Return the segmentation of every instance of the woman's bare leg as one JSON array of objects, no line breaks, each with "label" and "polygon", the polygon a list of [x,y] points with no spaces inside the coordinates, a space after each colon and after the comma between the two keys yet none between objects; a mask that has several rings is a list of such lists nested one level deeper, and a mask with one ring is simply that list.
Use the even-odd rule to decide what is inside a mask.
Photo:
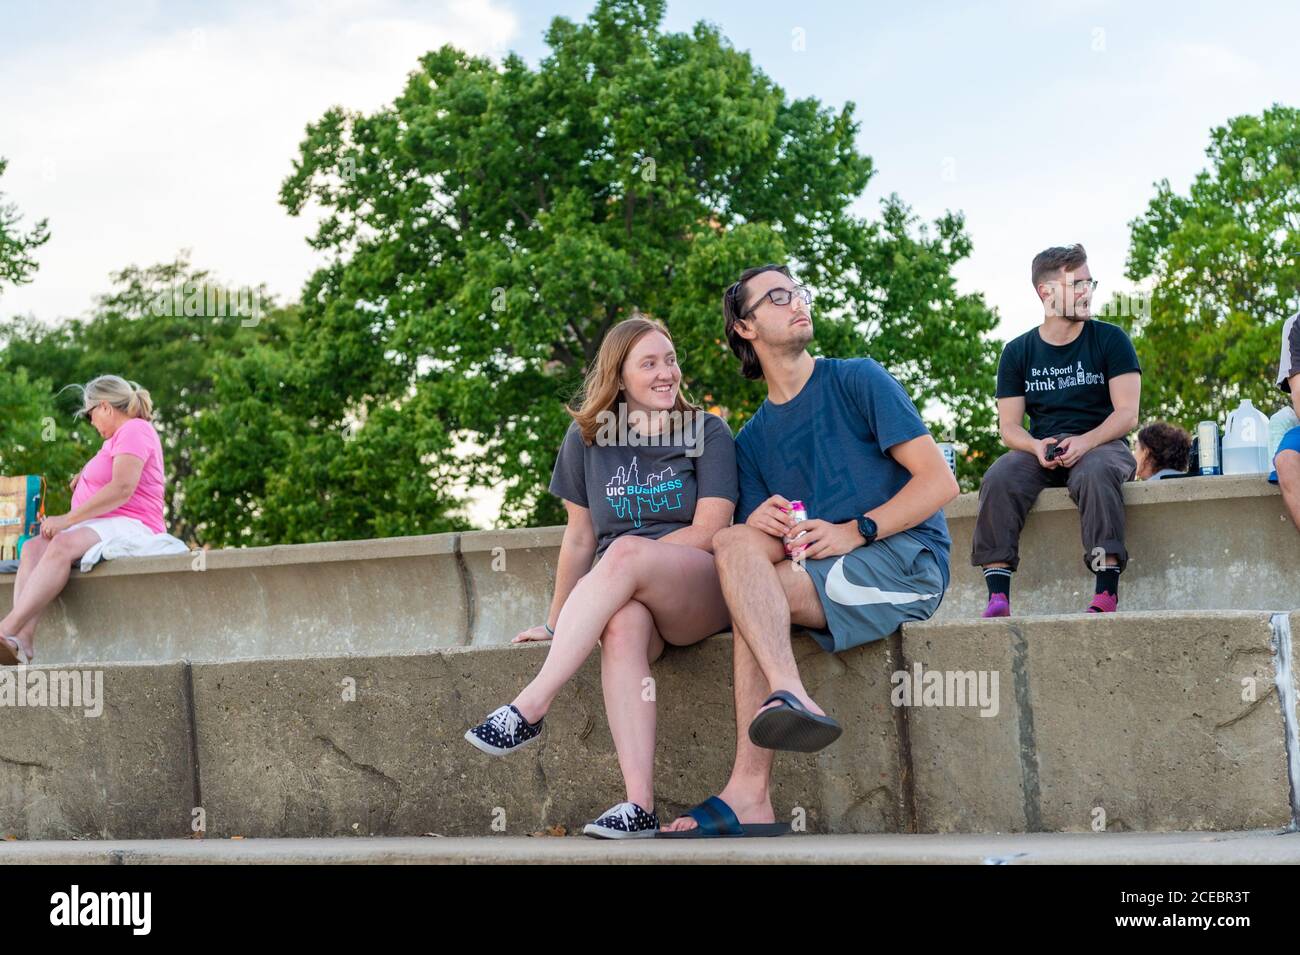
[{"label": "woman's bare leg", "polygon": [[711,554],[698,548],[625,535],[613,542],[597,566],[576,585],[557,619],[556,633],[541,671],[512,703],[530,723],[544,717],[556,695],[589,656],[609,621],[628,601],[634,599],[646,606],[653,616],[657,630],[666,642],[685,645],[726,628],[729,619]]},{"label": "woman's bare leg", "polygon": [[82,528],[58,533],[48,544],[36,565],[24,580],[21,593],[16,595],[13,610],[0,621],[0,635],[17,637],[30,657],[32,649],[31,638],[36,620],[52,600],[62,591],[70,575],[72,563],[101,539],[94,530]]},{"label": "woman's bare leg", "polygon": [[602,686],[607,716],[626,787],[626,798],[649,812],[654,810],[653,774],[657,716],[655,696],[650,678],[650,664],[662,653],[664,642],[655,629],[653,618],[646,606],[635,600],[624,605],[610,620],[601,636],[601,666]]},{"label": "woman's bare leg", "polygon": [[[48,547],[50,541],[37,535],[25,542],[13,588],[14,605],[16,605],[28,579]],[[36,627],[44,611],[40,611],[15,635],[23,643],[25,650],[30,651]]]}]

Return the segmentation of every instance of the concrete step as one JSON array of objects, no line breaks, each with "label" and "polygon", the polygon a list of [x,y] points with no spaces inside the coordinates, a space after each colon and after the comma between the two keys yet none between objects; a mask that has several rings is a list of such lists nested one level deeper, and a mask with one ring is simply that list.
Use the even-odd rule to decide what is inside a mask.
[{"label": "concrete step", "polygon": [[[777,813],[814,833],[1157,832],[1279,829],[1295,823],[1300,761],[1296,739],[1296,672],[1287,666],[1292,618],[1238,611],[1029,617],[911,625],[892,638],[833,657],[800,635],[794,646],[809,691],[845,726],[844,737],[818,755],[779,754],[772,780]],[[61,675],[53,668],[0,671],[6,733],[0,741],[0,834],[24,839],[182,839],[198,828],[215,838],[527,834],[558,824],[573,832],[624,796],[594,656],[556,702],[539,743],[506,759],[489,759],[463,741],[464,730],[516,693],[538,669],[547,647],[532,645],[419,653],[263,659],[217,663],[107,664]],[[659,724],[656,781],[661,812],[670,818],[719,789],[727,777],[734,749],[730,635],[669,651],[653,670]],[[98,678],[103,693],[79,706],[13,705],[4,701],[6,674],[68,690],[73,679]],[[903,699],[903,686],[921,688],[915,699]]]},{"label": "concrete step", "polygon": [[243,840],[191,839],[19,842],[0,843],[0,864],[75,864],[136,865],[159,864],[672,864],[956,864],[979,865],[1097,864],[1300,864],[1300,833],[1259,832],[982,835],[795,835],[774,839],[600,841],[583,837],[561,838],[516,837],[247,839]]},{"label": "concrete step", "polygon": [[[218,661],[257,657],[420,652],[440,647],[504,645],[519,631],[542,621],[549,606],[563,527],[541,528],[201,552],[192,555],[109,561],[84,576],[78,572],[42,622],[37,655],[42,663],[90,661]],[[1125,485],[1131,563],[1123,578],[1122,605],[1126,610],[1292,610],[1300,608],[1300,536],[1287,518],[1278,489],[1259,477],[1217,477]],[[1017,614],[1080,612],[1090,599],[1090,577],[1083,563],[1077,512],[1064,489],[1048,489],[1030,514],[1022,541],[1022,563],[1012,590]],[[935,619],[952,620],[979,616],[987,597],[982,575],[968,563],[978,496],[967,493],[946,509],[953,538],[951,586]],[[0,574],[0,606],[10,605],[13,576]]]}]

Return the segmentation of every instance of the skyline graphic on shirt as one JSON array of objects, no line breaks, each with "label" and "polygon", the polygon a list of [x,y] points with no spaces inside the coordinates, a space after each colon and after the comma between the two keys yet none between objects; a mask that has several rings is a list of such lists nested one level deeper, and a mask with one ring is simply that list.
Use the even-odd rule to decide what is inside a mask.
[{"label": "skyline graphic on shirt", "polygon": [[631,521],[636,528],[641,527],[643,514],[647,509],[652,515],[667,510],[676,510],[682,507],[682,481],[675,477],[676,473],[673,467],[667,465],[663,470],[648,474],[644,479],[640,478],[638,459],[634,457],[628,466],[619,466],[606,485],[606,498],[618,519]]}]

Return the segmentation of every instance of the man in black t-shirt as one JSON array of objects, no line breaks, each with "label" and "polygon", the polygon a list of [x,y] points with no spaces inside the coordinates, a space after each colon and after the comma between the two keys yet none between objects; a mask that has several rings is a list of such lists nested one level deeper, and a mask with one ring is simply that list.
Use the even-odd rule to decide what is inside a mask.
[{"label": "man in black t-shirt", "polygon": [[[1095,287],[1082,245],[1049,248],[1034,258],[1030,275],[1044,311],[1044,323],[1006,344],[1000,360],[996,391],[1001,437],[1010,450],[992,465],[982,481],[971,563],[983,567],[990,598],[983,617],[1009,616],[1011,575],[1019,564],[1018,541],[1026,516],[1044,487],[1064,485],[1080,510],[1084,563],[1096,576],[1095,596],[1087,612],[1113,612],[1118,606],[1118,578],[1128,560],[1121,484],[1133,478],[1137,466],[1125,437],[1137,425],[1141,378],[1138,360],[1130,339],[1119,327],[1090,318],[1091,295]],[[1022,425],[1026,412],[1031,420],[1028,432]]]}]

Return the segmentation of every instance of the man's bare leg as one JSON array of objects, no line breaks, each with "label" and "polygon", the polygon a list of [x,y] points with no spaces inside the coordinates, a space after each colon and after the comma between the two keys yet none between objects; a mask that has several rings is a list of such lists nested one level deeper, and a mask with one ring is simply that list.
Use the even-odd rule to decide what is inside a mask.
[{"label": "man's bare leg", "polygon": [[803,685],[793,654],[790,631],[792,619],[804,626],[824,626],[825,622],[815,588],[802,568],[784,560],[784,547],[780,540],[748,526],[734,525],[715,536],[714,545],[719,577],[734,628],[744,639],[767,680],[770,692],[789,691],[811,712],[825,716]]},{"label": "man's bare leg", "polygon": [[[733,663],[737,737],[736,754],[730,778],[718,796],[730,806],[742,823],[770,823],[776,821],[769,793],[769,779],[775,751],[755,746],[748,736],[749,724],[769,693],[767,680],[747,644],[733,625]],[[696,821],[685,814],[662,828],[666,831],[683,831],[696,827]]]},{"label": "man's bare leg", "polygon": [[[733,611],[733,661],[737,735],[736,754],[730,778],[718,796],[732,808],[742,823],[770,823],[776,820],[770,798],[770,774],[776,751],[756,746],[749,738],[749,726],[772,688],[751,647],[751,642],[736,619]],[[768,565],[780,591],[779,600],[786,611],[785,644],[793,667],[793,655],[789,637],[789,619],[802,626],[825,627],[825,621],[816,592],[806,574],[784,559],[784,552],[779,540],[775,549],[764,547],[760,553],[781,562],[778,566]],[[696,827],[696,821],[688,816],[682,816],[662,828],[666,831],[685,831]]]}]

